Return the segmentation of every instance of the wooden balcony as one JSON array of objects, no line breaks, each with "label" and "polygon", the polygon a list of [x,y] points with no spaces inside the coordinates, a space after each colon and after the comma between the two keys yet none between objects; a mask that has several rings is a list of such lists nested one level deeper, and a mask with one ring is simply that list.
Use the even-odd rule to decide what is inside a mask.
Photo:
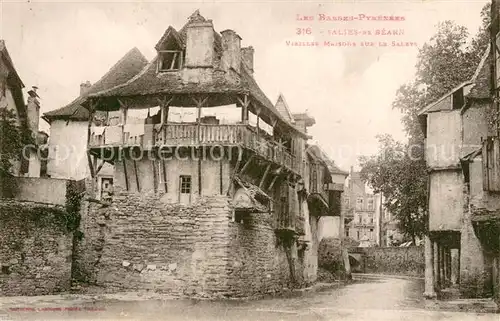
[{"label": "wooden balcony", "polygon": [[253,151],[262,157],[301,175],[303,174],[302,162],[294,157],[284,146],[280,145],[257,133],[252,126],[241,124],[222,125],[202,124],[181,124],[177,123],[165,125],[144,124],[144,130],[137,131],[137,126],[142,127],[142,125],[137,125],[134,132],[128,131],[126,126],[120,125],[94,129],[91,134],[89,148],[92,150],[115,147],[141,146],[145,151],[155,147],[201,146],[238,146]]}]

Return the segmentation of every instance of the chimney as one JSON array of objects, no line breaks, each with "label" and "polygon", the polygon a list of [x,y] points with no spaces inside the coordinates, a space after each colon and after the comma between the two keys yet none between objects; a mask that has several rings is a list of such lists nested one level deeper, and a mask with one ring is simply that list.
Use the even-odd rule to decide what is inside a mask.
[{"label": "chimney", "polygon": [[240,73],[241,55],[241,37],[237,33],[229,29],[221,32],[222,38],[222,45],[223,51],[221,61],[221,63],[223,70],[228,71],[231,67],[238,73]]},{"label": "chimney", "polygon": [[251,72],[253,75],[254,69],[254,48],[251,46],[247,47],[245,47],[241,49],[241,56],[243,61]]},{"label": "chimney", "polygon": [[187,28],[186,45],[186,67],[190,68],[205,67],[213,67],[214,47],[214,32],[213,25],[211,20],[190,23]]},{"label": "chimney", "polygon": [[27,112],[28,124],[30,129],[35,137],[36,137],[37,133],[38,133],[40,104],[38,99],[36,98],[40,98],[36,92],[38,88],[39,87],[33,86],[31,90],[27,91],[29,96],[27,100]]},{"label": "chimney", "polygon": [[91,83],[88,81],[84,82],[86,83],[81,83],[80,86],[80,96],[82,96],[86,94],[90,88],[91,87]]}]

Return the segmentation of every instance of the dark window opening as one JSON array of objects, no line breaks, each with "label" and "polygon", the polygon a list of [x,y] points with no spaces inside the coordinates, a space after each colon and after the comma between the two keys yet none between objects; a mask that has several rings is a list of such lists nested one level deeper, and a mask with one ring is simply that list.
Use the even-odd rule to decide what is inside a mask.
[{"label": "dark window opening", "polygon": [[180,175],[180,193],[183,194],[190,194],[191,192],[191,176]]},{"label": "dark window opening", "polygon": [[173,71],[181,69],[182,65],[183,57],[183,55],[182,51],[175,51],[171,50],[173,51],[163,51],[159,53],[159,71]]},{"label": "dark window opening", "polygon": [[234,212],[234,220],[237,224],[238,223],[246,225],[249,224],[249,213],[246,211],[238,210]]},{"label": "dark window opening", "polygon": [[102,178],[101,181],[101,199],[103,200],[107,200],[111,198],[113,194],[113,178]]},{"label": "dark window opening", "polygon": [[10,268],[10,267],[6,265],[2,265],[1,270],[2,270],[2,274],[9,274],[11,273]]},{"label": "dark window opening", "polygon": [[311,175],[311,191],[313,192],[317,192],[318,177],[318,173],[314,164],[314,168]]}]

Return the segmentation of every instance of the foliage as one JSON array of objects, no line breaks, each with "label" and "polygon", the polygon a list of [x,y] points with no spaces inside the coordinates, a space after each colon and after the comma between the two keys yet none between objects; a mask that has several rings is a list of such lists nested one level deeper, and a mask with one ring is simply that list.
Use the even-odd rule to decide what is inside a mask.
[{"label": "foliage", "polygon": [[76,230],[79,226],[81,217],[80,215],[81,201],[83,197],[84,193],[75,189],[68,187],[66,195],[66,202],[65,206],[66,212],[66,225],[68,230],[72,231]]},{"label": "foliage", "polygon": [[389,135],[381,135],[377,136],[380,146],[378,154],[370,157],[360,157],[361,175],[376,192],[382,192],[385,199],[385,204],[398,220],[401,231],[407,236],[415,240],[416,236],[421,236],[427,231],[427,196],[428,190],[426,165],[424,157],[424,137],[418,115],[421,109],[440,98],[458,85],[471,79],[483,55],[489,40],[487,31],[490,4],[483,8],[481,15],[483,24],[474,38],[468,43],[469,34],[466,28],[457,25],[451,21],[446,21],[439,23],[437,33],[425,44],[419,50],[416,67],[416,76],[413,81],[403,85],[397,91],[392,107],[402,112],[402,123],[408,139],[406,143],[397,142]]},{"label": "foliage", "polygon": [[27,125],[26,121],[21,120],[20,125],[14,111],[5,107],[1,107],[0,110],[0,179],[11,176],[11,170],[13,165],[13,161],[19,161],[23,155],[22,155],[24,146],[30,145],[34,145],[35,141]]},{"label": "foliage", "polygon": [[9,173],[12,166],[12,160],[17,160],[21,156],[21,152],[23,147],[21,139],[21,131],[17,123],[16,115],[13,111],[6,108],[0,108],[0,178],[9,176]]},{"label": "foliage", "polygon": [[[369,157],[360,157],[360,162],[362,165],[361,175],[374,189],[375,193],[382,193],[385,199],[385,205],[388,210],[396,216],[400,224],[400,228],[406,235],[414,240],[418,236],[425,232],[425,224],[427,216],[426,206],[427,202],[426,198],[427,182],[426,167],[422,157],[420,157],[422,150],[415,150],[410,154],[406,144],[396,141],[389,135],[377,135],[379,142],[379,154]],[[417,155],[415,160],[412,154]]]}]

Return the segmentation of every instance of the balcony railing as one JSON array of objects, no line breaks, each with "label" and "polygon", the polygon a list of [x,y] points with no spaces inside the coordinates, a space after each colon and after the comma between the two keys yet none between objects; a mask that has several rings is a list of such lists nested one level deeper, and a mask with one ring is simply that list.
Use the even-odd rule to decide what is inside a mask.
[{"label": "balcony railing", "polygon": [[273,162],[284,166],[292,170],[297,173],[302,174],[303,170],[301,161],[296,161],[294,156],[287,151],[285,147],[276,143],[257,133],[254,129],[247,125],[239,124],[223,125],[201,124],[169,124],[164,126],[148,124],[132,127],[128,127],[121,125],[93,129],[90,141],[90,149],[95,148],[127,146],[139,145],[145,149],[149,149],[154,146],[191,146],[206,145],[239,146],[250,149],[254,151],[261,156]]}]

